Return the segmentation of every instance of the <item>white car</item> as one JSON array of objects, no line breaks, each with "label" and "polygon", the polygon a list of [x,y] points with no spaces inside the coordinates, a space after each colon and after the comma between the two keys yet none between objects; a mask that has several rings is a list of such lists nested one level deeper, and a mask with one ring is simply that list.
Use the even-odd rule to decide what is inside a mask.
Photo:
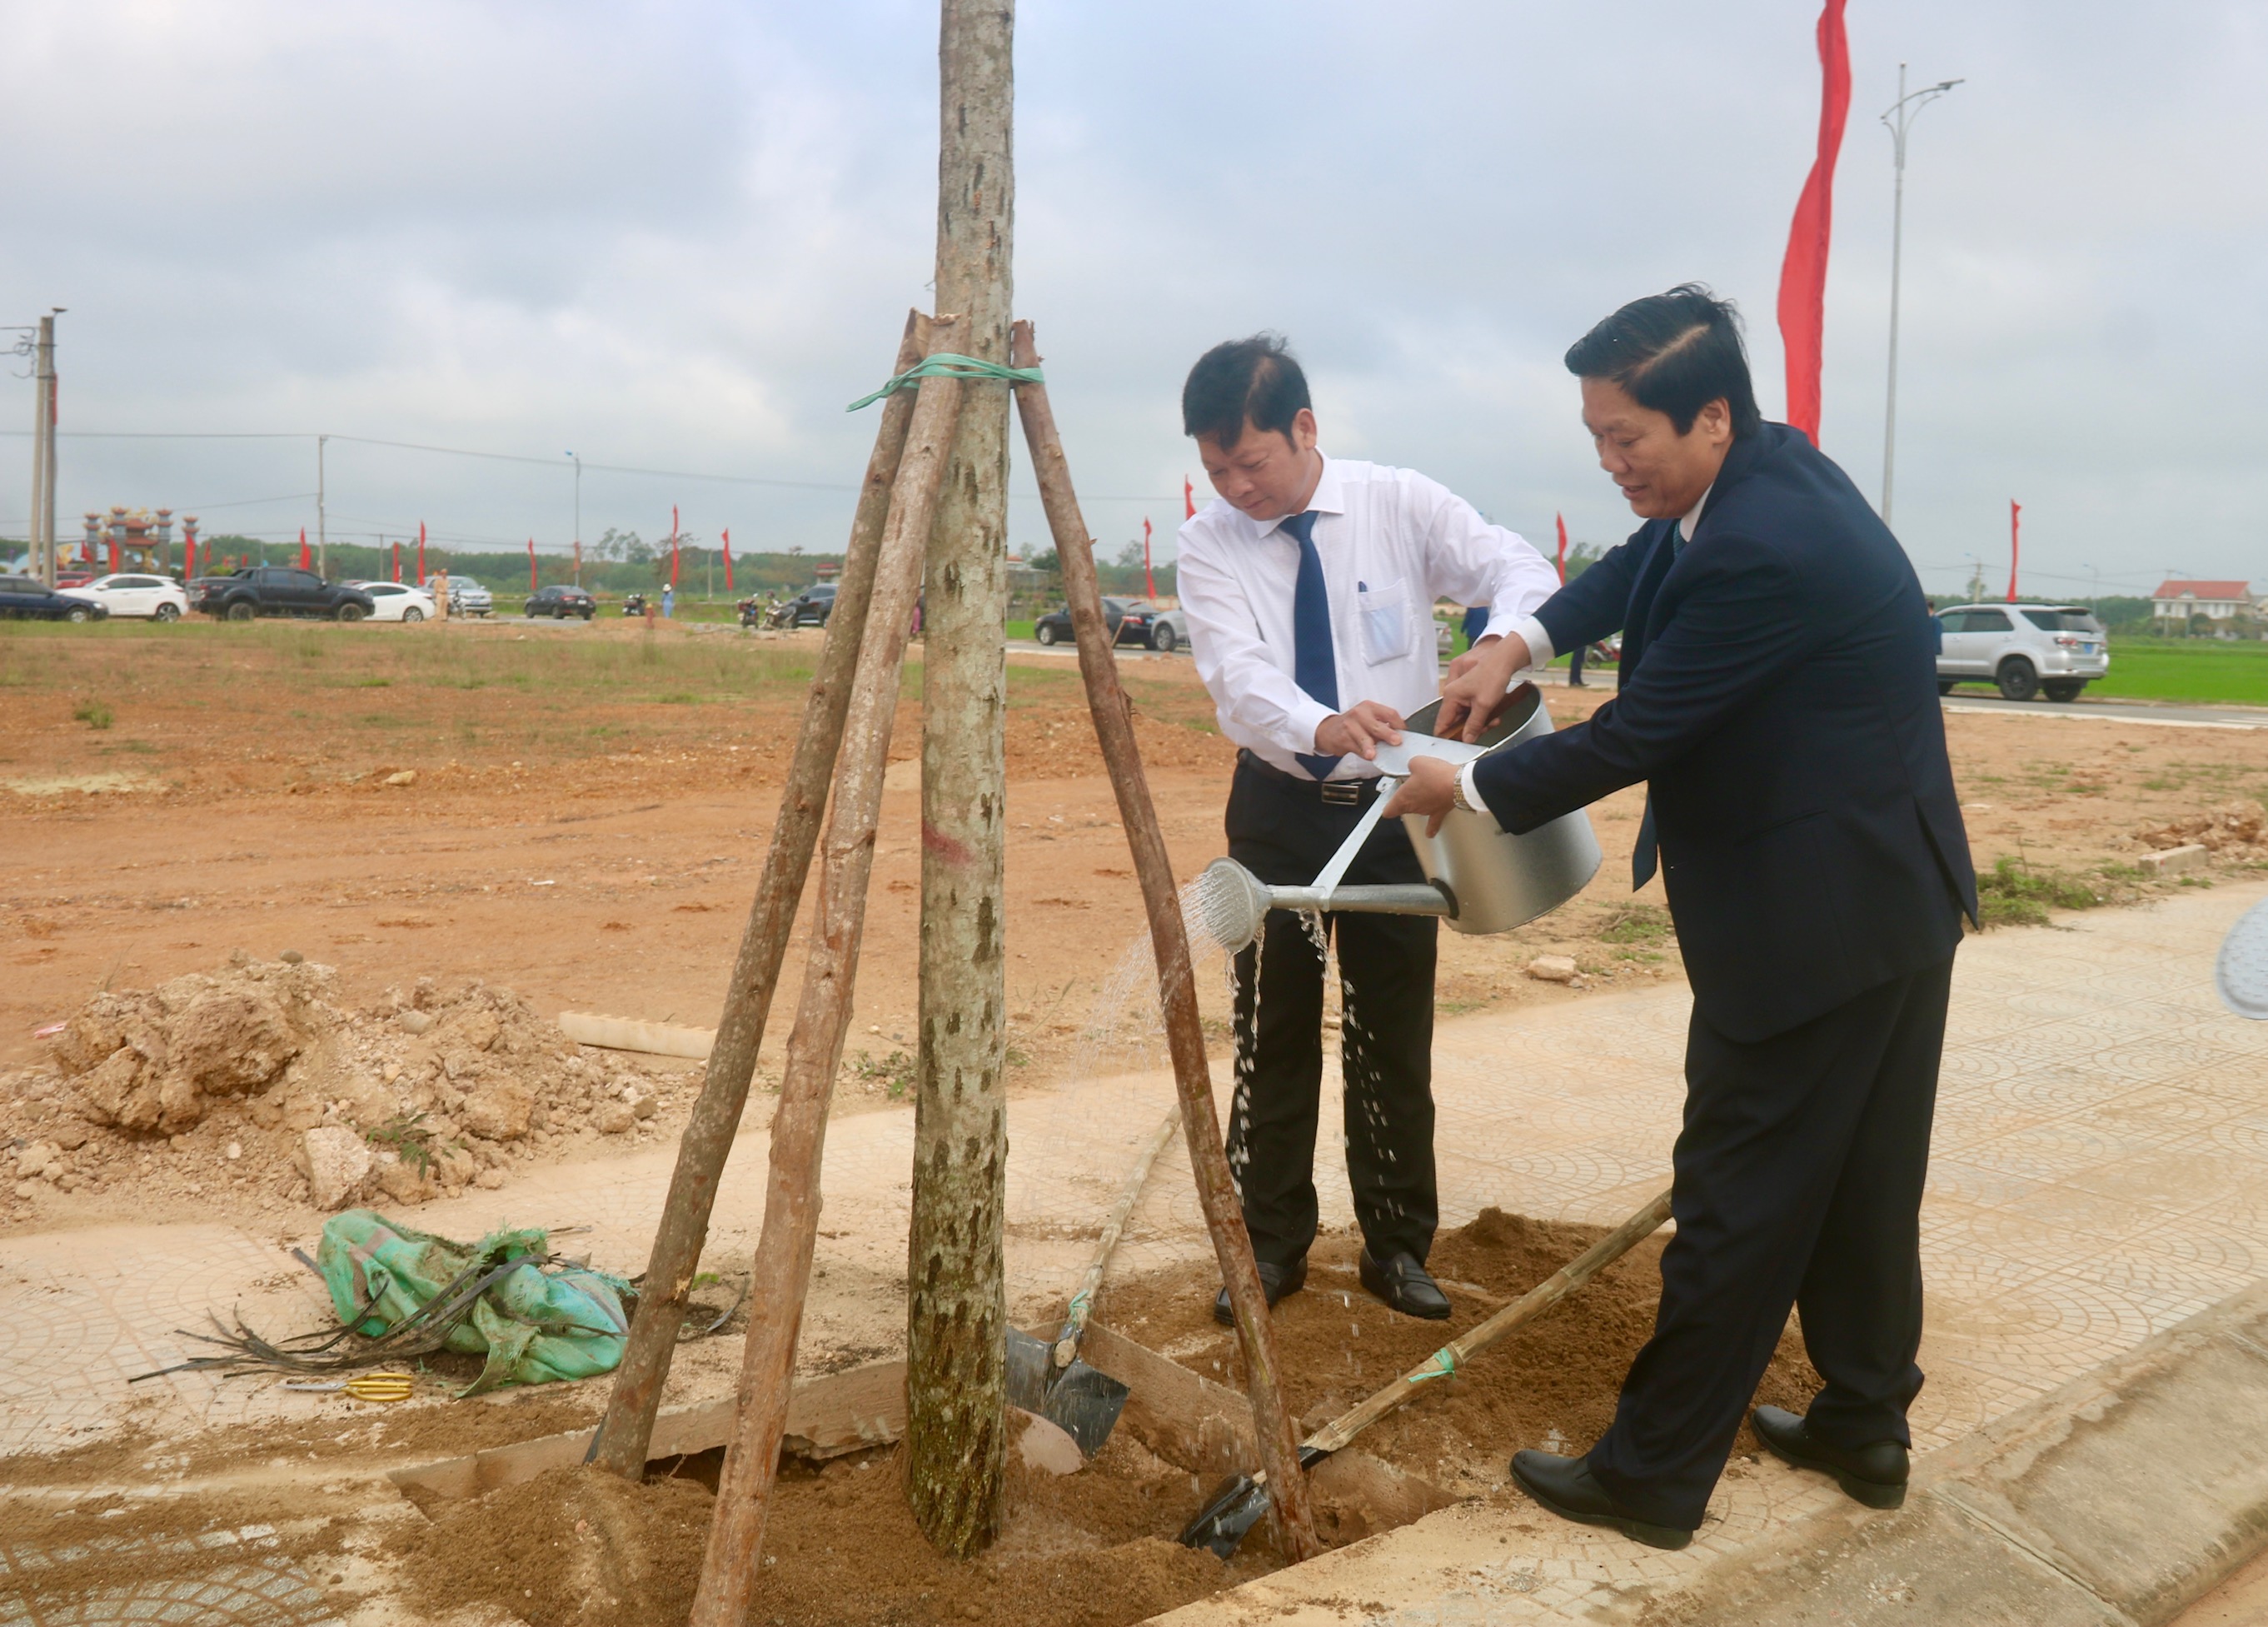
[{"label": "white car", "polygon": [[80,586],[57,590],[64,594],[104,606],[112,618],[144,618],[170,622],[180,619],[190,607],[183,586],[170,578],[147,574],[118,573],[99,577]]},{"label": "white car", "polygon": [[1973,603],[1947,607],[1934,613],[1940,635],[1936,666],[1940,694],[1948,695],[1961,682],[1991,682],[2010,701],[2029,701],[2043,693],[2050,702],[2068,703],[2077,699],[2088,682],[2107,675],[2110,663],[2105,629],[2088,606],[2014,603]]},{"label": "white car", "polygon": [[374,604],[369,620],[416,622],[432,618],[436,607],[432,593],[420,586],[387,581],[357,581],[348,584],[370,594]]}]

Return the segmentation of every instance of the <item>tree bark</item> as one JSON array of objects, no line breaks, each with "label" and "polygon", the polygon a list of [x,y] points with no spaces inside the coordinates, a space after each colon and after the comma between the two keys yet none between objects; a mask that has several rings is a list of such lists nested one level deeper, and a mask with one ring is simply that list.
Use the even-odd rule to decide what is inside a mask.
[{"label": "tree bark", "polygon": [[[1196,1184],[1235,1316],[1263,1464],[1271,1489],[1270,1515],[1278,1550],[1297,1561],[1322,1552],[1279,1369],[1265,1298],[1219,1126],[1177,887],[1149,790],[1103,611],[1092,551],[1044,385],[1022,384],[1015,391],[1034,467],[1060,563],[1092,712],[1143,892],[1160,981],[1160,993]],[[1015,323],[1012,365],[1034,368],[1040,362],[1029,322]]]},{"label": "tree bark", "polygon": [[[1005,562],[1008,402],[1005,388],[982,382],[966,395],[929,556],[924,653],[923,873],[916,1139],[909,1250],[907,1495],[917,1524],[940,1551],[966,1557],[993,1540],[1004,1517],[1005,1312],[1002,1250],[1005,1160],[1003,909],[1005,762]],[[960,335],[967,355],[1005,364],[1011,316],[1012,0],[942,0],[940,39],[940,155],[935,289],[940,303],[963,314]]]},{"label": "tree bark", "polygon": [[[825,839],[810,952],[771,1140],[767,1198],[750,1294],[753,1309],[740,1377],[733,1434],[727,1446],[700,1583],[690,1619],[693,1627],[743,1627],[755,1585],[767,1502],[775,1478],[816,1232],[826,1117],[851,1005],[882,787],[909,627],[963,386],[958,379],[933,378],[922,381],[880,548],[866,637],[859,652]],[[940,316],[932,327],[934,348],[953,349],[953,320]]]},{"label": "tree bark", "polygon": [[[677,1161],[608,1411],[593,1447],[593,1462],[633,1481],[642,1476],[654,1422],[722,1173],[742,1116],[770,1009],[825,808],[873,593],[879,549],[917,393],[902,390],[883,401],[876,441],[860,493],[820,664],[814,679],[770,849],[747,924],[702,1087],[681,1140]],[[930,322],[920,312],[910,312],[892,376],[913,367],[929,350]]]}]

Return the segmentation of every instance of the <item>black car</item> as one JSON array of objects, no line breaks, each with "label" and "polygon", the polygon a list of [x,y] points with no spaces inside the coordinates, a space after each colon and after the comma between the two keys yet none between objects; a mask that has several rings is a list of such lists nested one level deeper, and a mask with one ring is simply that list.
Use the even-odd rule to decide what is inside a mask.
[{"label": "black car", "polygon": [[821,583],[806,589],[783,607],[784,625],[791,627],[808,625],[826,626],[834,607],[837,589],[836,584]]},{"label": "black car", "polygon": [[49,591],[34,578],[19,576],[0,576],[0,618],[54,620],[77,622],[106,620],[110,614],[106,606]]},{"label": "black car", "polygon": [[[1114,645],[1130,639],[1145,647],[1153,647],[1152,632],[1158,613],[1152,605],[1106,597],[1101,600],[1106,623],[1111,631]],[[1068,607],[1057,609],[1036,620],[1033,635],[1037,642],[1046,646],[1075,642],[1075,634]]]},{"label": "black car", "polygon": [[359,622],[368,617],[376,604],[371,593],[342,583],[331,583],[312,571],[291,566],[247,566],[224,575],[200,577],[186,585],[194,609],[233,622],[247,622],[261,616],[322,617],[344,622]]},{"label": "black car", "polygon": [[595,601],[592,595],[579,587],[568,585],[553,585],[541,587],[527,598],[524,613],[530,618],[547,616],[560,620],[574,615],[589,622],[595,611]]}]

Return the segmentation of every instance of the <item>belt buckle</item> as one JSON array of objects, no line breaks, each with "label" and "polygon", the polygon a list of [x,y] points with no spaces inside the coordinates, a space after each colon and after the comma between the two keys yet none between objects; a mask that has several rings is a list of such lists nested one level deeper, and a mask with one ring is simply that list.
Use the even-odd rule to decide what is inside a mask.
[{"label": "belt buckle", "polygon": [[1364,782],[1356,780],[1338,781],[1319,781],[1322,799],[1326,805],[1341,806],[1360,806],[1364,799]]}]

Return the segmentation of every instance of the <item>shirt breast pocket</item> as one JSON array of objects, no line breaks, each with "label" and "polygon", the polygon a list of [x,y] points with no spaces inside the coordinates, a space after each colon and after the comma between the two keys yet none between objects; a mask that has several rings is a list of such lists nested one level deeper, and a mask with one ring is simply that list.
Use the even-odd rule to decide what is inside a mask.
[{"label": "shirt breast pocket", "polygon": [[1364,652],[1367,662],[1373,665],[1401,659],[1409,654],[1408,591],[1404,583],[1396,581],[1376,590],[1359,584],[1358,593]]}]

